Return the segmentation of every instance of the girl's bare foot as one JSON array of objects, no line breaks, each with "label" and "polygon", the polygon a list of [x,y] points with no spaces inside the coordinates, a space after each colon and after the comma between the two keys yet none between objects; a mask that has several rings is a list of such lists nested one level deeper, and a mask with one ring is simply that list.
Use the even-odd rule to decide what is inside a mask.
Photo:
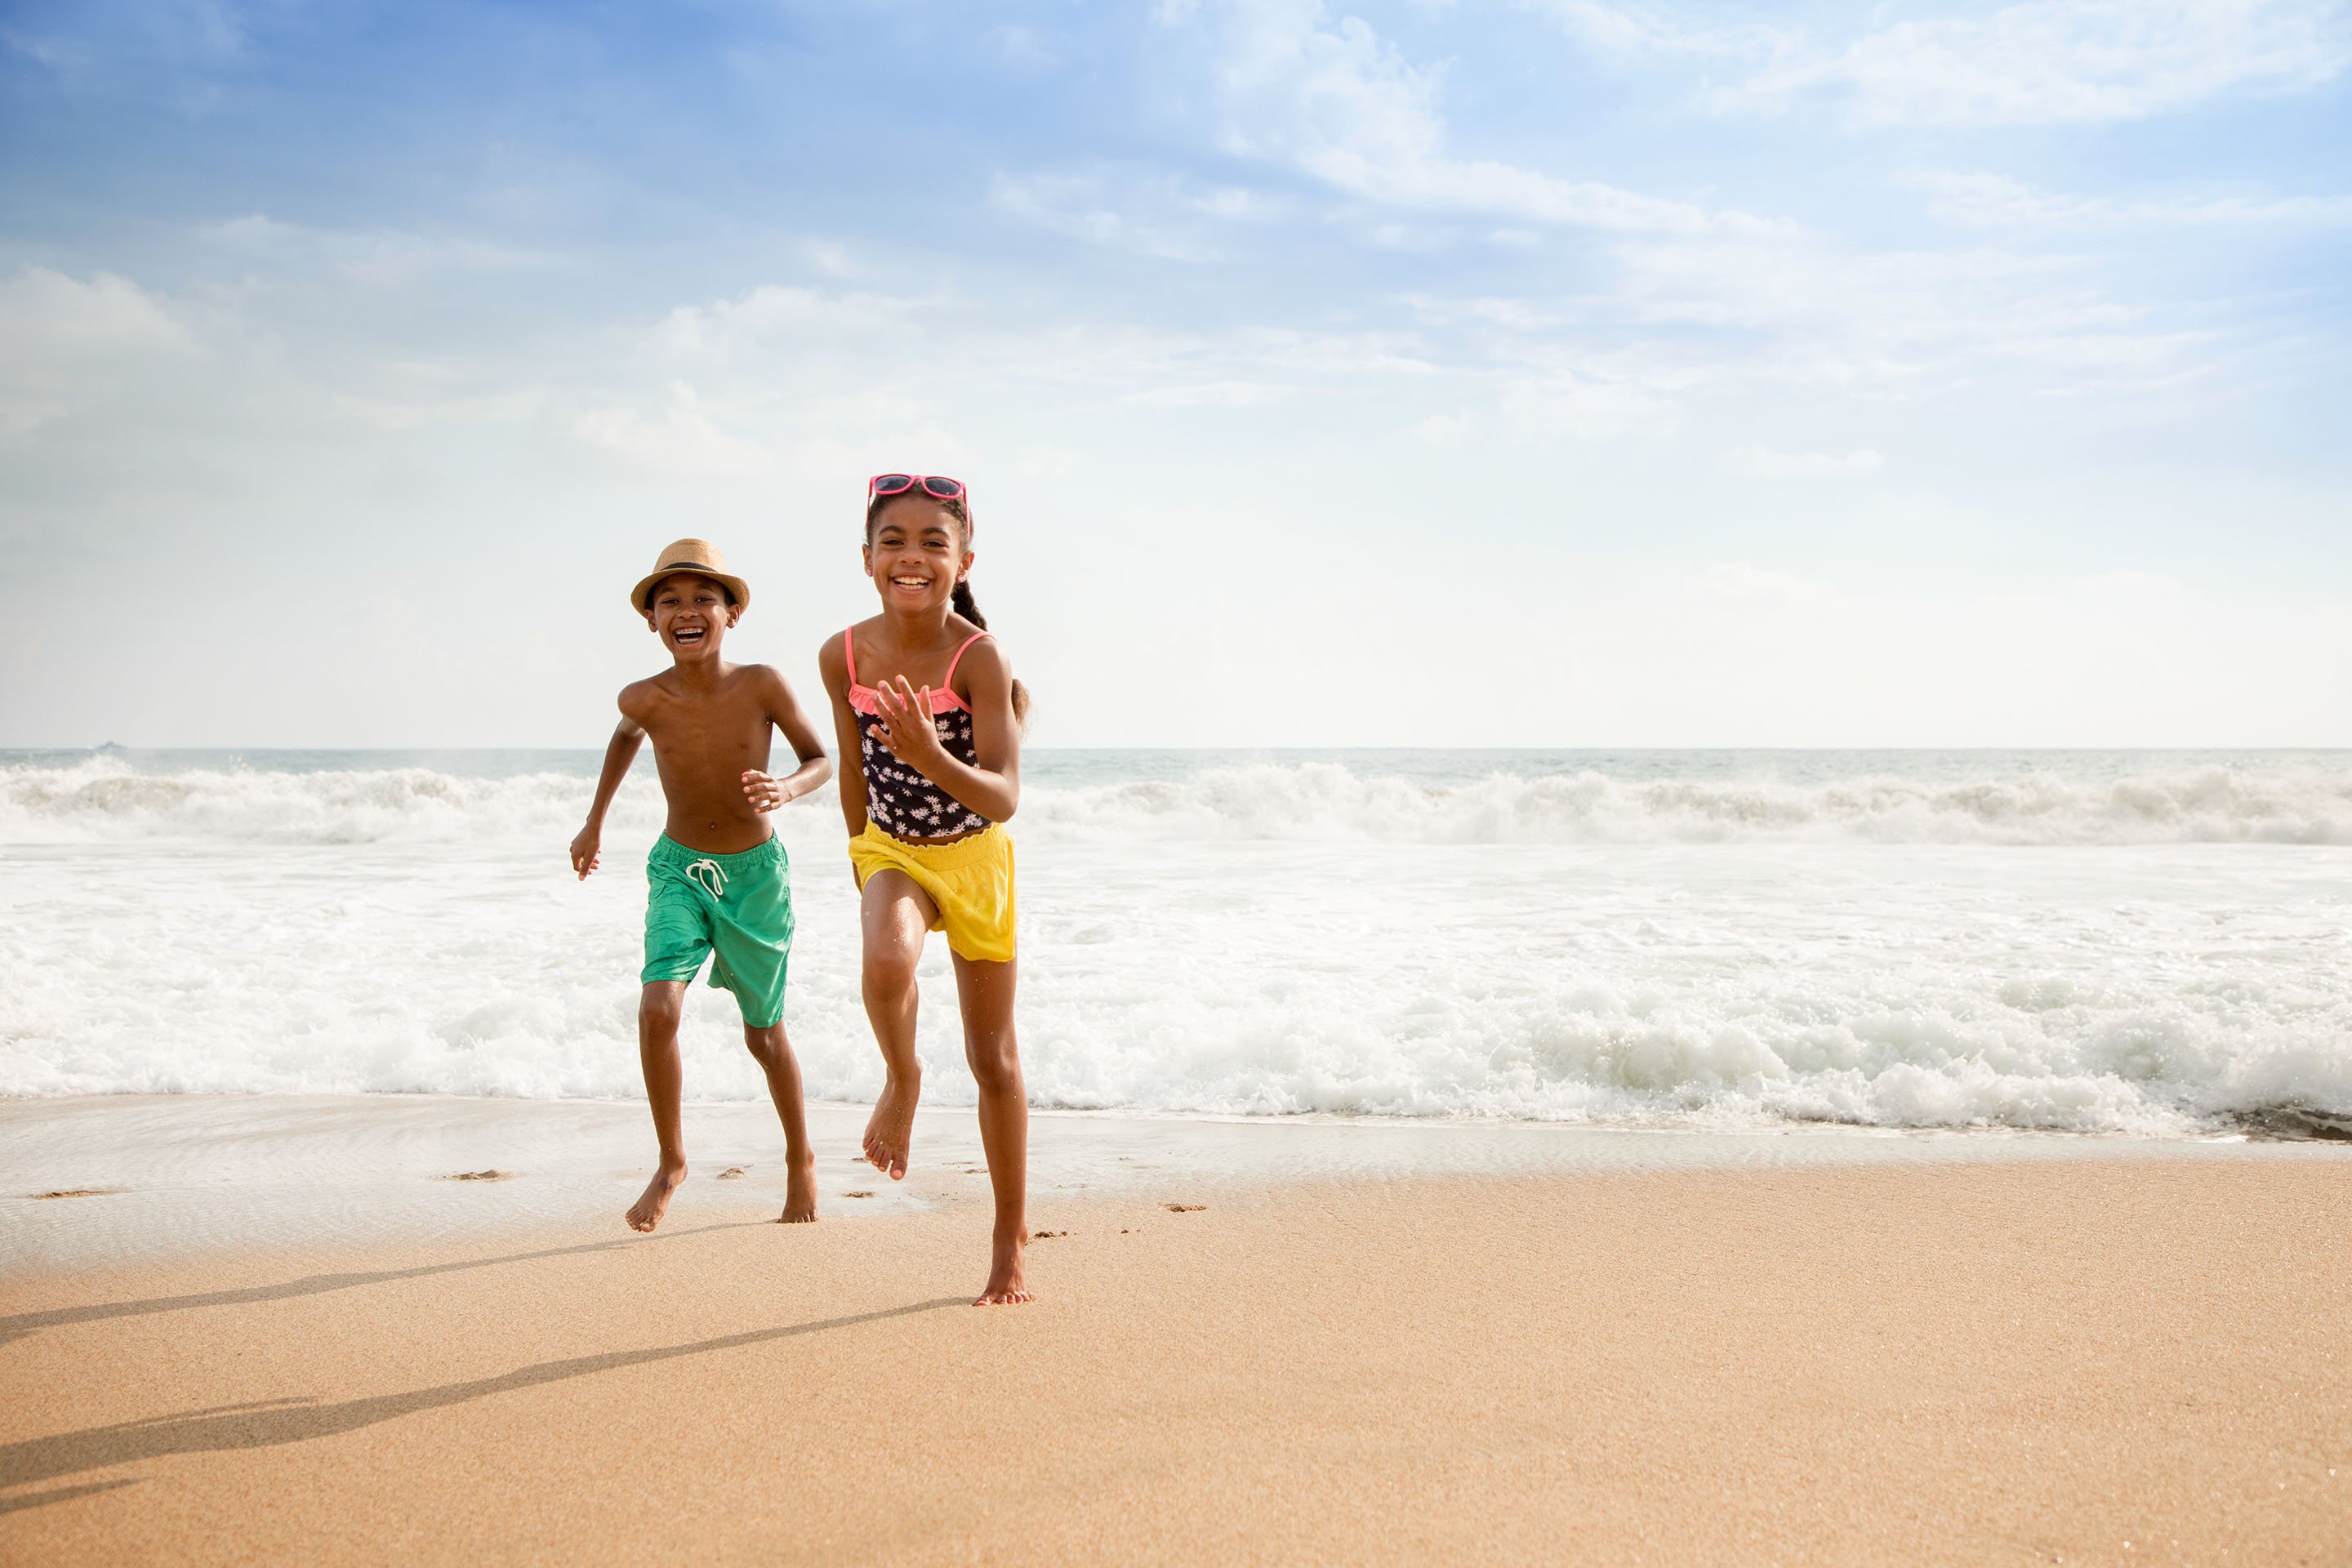
[{"label": "girl's bare foot", "polygon": [[801,1160],[793,1163],[788,1179],[787,1200],[779,1223],[797,1223],[813,1222],[817,1219],[816,1163],[814,1153],[810,1152]]},{"label": "girl's bare foot", "polygon": [[626,1212],[625,1220],[632,1229],[641,1232],[652,1232],[664,1217],[672,1194],[687,1175],[687,1166],[681,1163],[674,1166],[665,1165],[660,1167],[637,1202]]},{"label": "girl's bare foot", "polygon": [[999,1238],[994,1245],[991,1274],[983,1292],[974,1302],[974,1306],[1026,1303],[1034,1300],[1026,1286],[1023,1267],[1023,1257],[1027,1238],[1025,1233],[1013,1239]]},{"label": "girl's bare foot", "polygon": [[919,1068],[904,1079],[897,1071],[889,1073],[863,1138],[863,1155],[878,1170],[886,1171],[893,1180],[903,1180],[908,1171],[913,1117],[919,1097]]}]

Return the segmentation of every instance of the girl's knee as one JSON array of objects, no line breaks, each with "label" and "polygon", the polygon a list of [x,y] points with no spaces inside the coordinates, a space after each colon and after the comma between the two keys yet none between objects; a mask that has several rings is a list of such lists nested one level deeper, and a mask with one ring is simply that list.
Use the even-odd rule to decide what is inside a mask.
[{"label": "girl's knee", "polygon": [[967,1043],[967,1061],[977,1086],[983,1093],[1011,1092],[1021,1085],[1021,1069],[1014,1037],[1008,1032],[1001,1037]]},{"label": "girl's knee", "polygon": [[877,991],[887,994],[900,994],[915,988],[919,951],[911,947],[904,948],[895,946],[878,948],[869,946],[865,955],[863,968],[864,984],[869,994]]}]

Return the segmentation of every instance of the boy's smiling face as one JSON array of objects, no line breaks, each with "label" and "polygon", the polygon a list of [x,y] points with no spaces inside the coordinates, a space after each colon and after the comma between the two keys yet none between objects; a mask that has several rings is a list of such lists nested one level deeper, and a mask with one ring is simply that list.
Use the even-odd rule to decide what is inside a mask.
[{"label": "boy's smiling face", "polygon": [[736,625],[741,607],[730,602],[726,589],[715,580],[696,573],[680,572],[663,578],[649,593],[646,615],[650,626],[680,663],[717,658],[726,630]]}]

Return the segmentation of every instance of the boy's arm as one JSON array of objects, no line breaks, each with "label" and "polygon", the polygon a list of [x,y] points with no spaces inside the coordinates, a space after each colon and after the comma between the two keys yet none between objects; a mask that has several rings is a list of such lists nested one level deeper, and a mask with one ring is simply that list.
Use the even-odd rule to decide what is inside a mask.
[{"label": "boy's arm", "polygon": [[597,868],[603,824],[610,805],[646,738],[646,731],[629,712],[628,693],[623,692],[621,718],[609,742],[594,796],[584,826],[572,841],[570,851],[572,867],[582,880]]},{"label": "boy's arm", "polygon": [[741,775],[745,794],[755,810],[771,812],[787,802],[818,789],[833,776],[833,763],[782,674],[768,667],[761,667],[761,689],[768,716],[792,746],[800,766],[782,779],[756,770],[748,770]]},{"label": "boy's arm", "polygon": [[1019,724],[1013,707],[1011,665],[994,638],[973,644],[960,668],[969,675],[969,704],[973,716],[974,764],[966,764],[950,754],[940,738],[929,710],[929,689],[915,689],[902,677],[877,689],[892,753],[991,823],[1009,821],[1017,809],[1019,795]]},{"label": "boy's arm", "polygon": [[854,837],[863,833],[867,826],[867,802],[862,758],[862,737],[856,713],[848,704],[848,675],[841,635],[827,639],[819,651],[819,672],[830,700],[843,766],[839,778],[839,799],[849,836]]}]

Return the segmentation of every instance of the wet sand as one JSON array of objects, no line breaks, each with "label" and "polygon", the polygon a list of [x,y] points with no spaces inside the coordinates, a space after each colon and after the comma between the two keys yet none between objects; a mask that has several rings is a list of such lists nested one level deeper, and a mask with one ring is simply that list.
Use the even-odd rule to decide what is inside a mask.
[{"label": "wet sand", "polygon": [[[782,1227],[743,1214],[708,1163],[655,1237],[628,1237],[612,1218],[331,1250],[246,1247],[136,1268],[22,1269],[0,1279],[0,1562],[841,1562],[2352,1563],[2352,1157],[2318,1150],[2296,1158],[2131,1158],[1390,1175],[1215,1184],[1173,1175],[1039,1198],[1029,1308],[971,1309],[986,1255],[980,1185],[883,1215],[838,1194],[877,1185],[827,1160],[824,1225]],[[508,1203],[524,1182],[465,1184],[474,1199]]]}]

